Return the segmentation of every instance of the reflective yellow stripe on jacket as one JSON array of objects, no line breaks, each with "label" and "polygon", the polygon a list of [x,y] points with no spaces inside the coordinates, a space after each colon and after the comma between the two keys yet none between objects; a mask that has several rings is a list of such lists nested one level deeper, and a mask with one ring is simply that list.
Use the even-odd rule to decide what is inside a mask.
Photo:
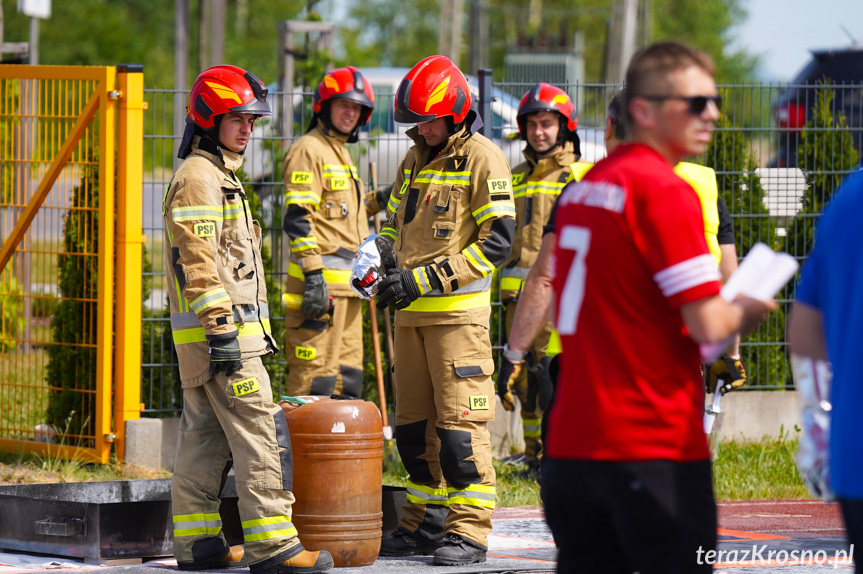
[{"label": "reflective yellow stripe on jacket", "polygon": [[[172,329],[172,334],[173,340],[176,345],[180,345],[189,343],[206,342],[205,330],[203,326],[180,329]],[[261,318],[260,321],[246,323],[241,325],[237,325],[238,333],[239,338],[245,337],[260,336],[271,333],[270,323],[268,318]]]},{"label": "reflective yellow stripe on jacket", "polygon": [[535,181],[529,181],[519,185],[513,186],[514,198],[518,198],[533,195],[538,193],[552,195],[559,195],[565,185],[565,182],[556,182],[537,180]]},{"label": "reflective yellow stripe on jacket", "polygon": [[492,276],[488,275],[448,294],[442,294],[436,290],[431,291],[430,293],[420,297],[410,304],[404,311],[425,312],[458,311],[491,306],[491,294],[490,290]]},{"label": "reflective yellow stripe on jacket", "polygon": [[[323,268],[323,274],[324,280],[328,283],[336,283],[347,284],[349,283],[352,270],[350,269],[331,269]],[[293,262],[289,263],[288,275],[292,277],[303,280],[306,280],[302,270],[297,263]]]}]

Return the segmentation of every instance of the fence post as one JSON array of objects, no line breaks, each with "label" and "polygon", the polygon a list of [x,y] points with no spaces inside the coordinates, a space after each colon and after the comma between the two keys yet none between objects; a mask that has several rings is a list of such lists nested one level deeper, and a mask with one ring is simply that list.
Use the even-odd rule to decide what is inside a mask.
[{"label": "fence post", "polygon": [[145,239],[142,233],[143,128],[143,117],[145,106],[143,84],[143,65],[132,64],[118,66],[118,87],[120,92],[118,120],[116,260],[116,353],[114,367],[114,431],[117,436],[117,457],[122,461],[125,455],[126,421],[139,419],[141,408],[141,372],[142,246]]},{"label": "fence post", "polygon": [[479,78],[479,114],[483,121],[483,126],[481,130],[482,135],[492,138],[492,114],[491,109],[492,97],[492,70],[489,68],[481,68],[478,70]]}]

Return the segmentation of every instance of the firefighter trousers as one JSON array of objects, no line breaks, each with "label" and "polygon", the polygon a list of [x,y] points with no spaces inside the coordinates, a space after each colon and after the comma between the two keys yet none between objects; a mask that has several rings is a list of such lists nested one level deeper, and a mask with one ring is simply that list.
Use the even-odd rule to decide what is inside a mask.
[{"label": "firefighter trousers", "polygon": [[222,478],[233,461],[239,510],[244,537],[245,555],[250,565],[276,559],[300,544],[296,530],[291,523],[293,462],[287,423],[281,408],[273,402],[270,380],[259,356],[243,361],[242,369],[227,378],[223,371],[200,386],[184,389],[175,468],[172,480],[172,505],[174,536],[174,553],[178,562],[196,562],[201,560],[201,549],[213,548],[207,541],[216,537],[225,542],[219,510]]},{"label": "firefighter trousers", "polygon": [[494,369],[488,327],[476,324],[417,326],[402,326],[397,316],[395,332],[394,388],[395,392],[396,443],[408,474],[407,504],[402,508],[401,527],[424,539],[440,540],[444,534],[458,534],[486,548],[495,502],[495,479],[488,422],[494,418],[494,388],[491,376]]},{"label": "firefighter trousers", "polygon": [[345,297],[333,296],[333,314],[331,324],[326,317],[314,320],[305,319],[298,311],[286,310],[286,354],[289,370],[285,384],[285,393],[290,396],[311,395],[329,396],[333,394],[343,394],[358,398],[362,396],[363,378],[363,363],[362,308],[364,301],[356,297]]}]

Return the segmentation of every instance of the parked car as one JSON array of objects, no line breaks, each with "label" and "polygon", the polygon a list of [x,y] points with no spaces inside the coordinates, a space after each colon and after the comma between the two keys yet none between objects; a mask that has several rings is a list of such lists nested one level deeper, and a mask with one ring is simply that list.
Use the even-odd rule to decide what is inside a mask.
[{"label": "parked car", "polygon": [[801,130],[810,118],[817,99],[819,83],[826,79],[830,81],[834,97],[833,105],[834,117],[838,118],[840,113],[844,115],[858,151],[863,150],[863,47],[853,46],[845,49],[813,50],[811,60],[780,95],[773,105],[774,120],[779,129],[779,138],[776,155],[770,160],[769,167],[796,167]]}]

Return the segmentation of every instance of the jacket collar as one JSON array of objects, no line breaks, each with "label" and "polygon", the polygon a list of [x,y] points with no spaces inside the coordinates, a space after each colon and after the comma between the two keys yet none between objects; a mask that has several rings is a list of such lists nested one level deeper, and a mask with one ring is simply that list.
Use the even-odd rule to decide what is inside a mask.
[{"label": "jacket collar", "polygon": [[[470,110],[461,129],[450,135],[447,141],[438,155],[439,157],[444,155],[457,154],[465,144],[483,125],[482,121],[475,110]],[[414,126],[405,133],[414,141],[418,151],[417,157],[426,157],[430,149],[423,137],[419,135],[417,126]],[[430,157],[426,162],[426,164],[434,159]]]},{"label": "jacket collar", "polygon": [[531,168],[531,171],[538,171],[542,173],[561,167],[565,167],[576,161],[576,156],[573,142],[569,141],[565,141],[554,153],[539,160],[534,149],[529,145],[523,150],[523,154]]},{"label": "jacket collar", "polygon": [[234,172],[240,169],[243,163],[243,155],[237,153],[221,147],[210,140],[196,135],[192,143],[192,153],[196,153],[205,157],[218,166],[222,167],[224,172]]},{"label": "jacket collar", "polygon": [[350,136],[349,134],[344,134],[332,127],[327,125],[322,119],[318,118],[316,128],[327,138],[331,138],[338,141],[342,144],[346,144]]}]

